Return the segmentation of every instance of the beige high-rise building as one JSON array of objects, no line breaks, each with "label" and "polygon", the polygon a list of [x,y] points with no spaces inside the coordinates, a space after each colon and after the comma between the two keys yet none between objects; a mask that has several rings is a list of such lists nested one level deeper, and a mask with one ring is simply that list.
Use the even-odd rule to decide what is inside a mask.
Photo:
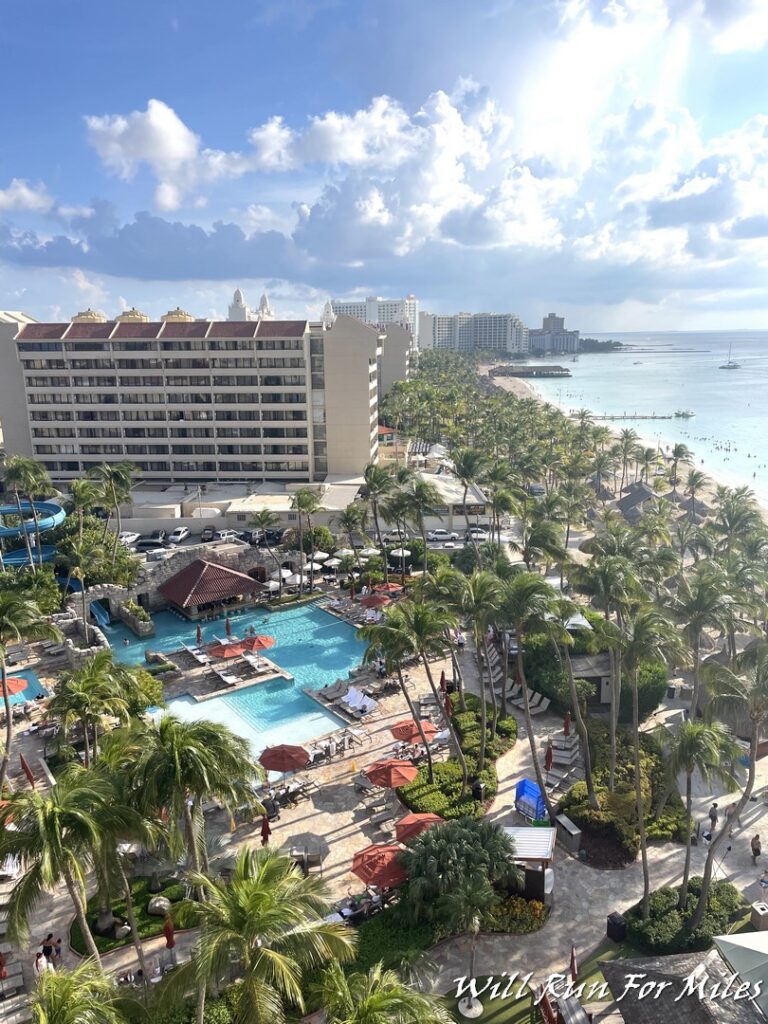
[{"label": "beige high-rise building", "polygon": [[199,320],[177,308],[155,322],[134,308],[112,320],[89,310],[64,323],[30,322],[20,314],[0,316],[0,413],[7,452],[34,456],[46,466],[55,481],[78,478],[100,462],[127,460],[137,465],[144,480],[174,482],[238,481],[298,483],[322,481],[328,476],[358,474],[377,454],[379,371],[383,333],[348,316],[338,315],[332,323],[301,320],[217,321]]}]

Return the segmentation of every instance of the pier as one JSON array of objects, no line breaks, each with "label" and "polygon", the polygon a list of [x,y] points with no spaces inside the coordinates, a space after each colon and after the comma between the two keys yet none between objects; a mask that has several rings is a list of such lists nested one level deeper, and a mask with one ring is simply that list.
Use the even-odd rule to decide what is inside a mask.
[{"label": "pier", "polygon": [[489,374],[493,377],[507,376],[524,378],[528,377],[533,378],[572,377],[571,371],[567,368],[557,365],[530,365],[512,366],[501,365],[492,368]]},{"label": "pier", "polygon": [[635,413],[629,414],[626,413],[618,415],[594,415],[592,419],[599,420],[613,421],[632,420],[670,420],[676,417],[672,414],[641,414]]}]

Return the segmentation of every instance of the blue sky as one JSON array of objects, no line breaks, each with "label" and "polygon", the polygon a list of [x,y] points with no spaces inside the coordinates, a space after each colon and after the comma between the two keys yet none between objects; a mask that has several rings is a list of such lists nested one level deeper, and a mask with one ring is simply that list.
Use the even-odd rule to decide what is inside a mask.
[{"label": "blue sky", "polygon": [[127,303],[156,315],[179,303],[197,315],[223,315],[236,284],[254,301],[265,287],[280,315],[316,315],[328,295],[416,293],[427,310],[513,310],[532,323],[554,308],[583,330],[768,327],[768,7],[765,0],[299,0],[222,0],[218,3],[123,0],[6,0],[0,27],[0,127],[0,308],[21,309],[41,318],[67,317],[89,304],[113,315]]}]

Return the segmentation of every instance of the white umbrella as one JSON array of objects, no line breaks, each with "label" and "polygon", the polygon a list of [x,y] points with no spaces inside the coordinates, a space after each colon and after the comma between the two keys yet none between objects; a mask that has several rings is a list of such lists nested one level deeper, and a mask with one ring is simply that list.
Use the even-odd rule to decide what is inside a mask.
[{"label": "white umbrella", "polygon": [[271,580],[263,585],[271,592],[277,592],[280,588],[279,581]]},{"label": "white umbrella", "polygon": [[314,555],[314,561],[318,562],[327,560],[330,556],[327,552],[315,550]]},{"label": "white umbrella", "polygon": [[313,572],[318,572],[323,570],[323,565],[316,562],[309,562],[303,567],[302,571],[305,573],[312,571]]},{"label": "white umbrella", "polygon": [[363,548],[360,553],[361,557],[373,557],[379,555],[380,553],[379,549],[371,547]]},{"label": "white umbrella", "polygon": [[340,558],[353,557],[355,553],[353,549],[347,548],[337,549],[334,555]]},{"label": "white umbrella", "polygon": [[291,570],[284,568],[282,568],[272,573],[270,578],[274,580],[279,580],[281,577],[284,581],[292,575]]},{"label": "white umbrella", "polygon": [[337,558],[329,558],[325,563],[325,568],[337,568],[341,563],[341,559]]},{"label": "white umbrella", "polygon": [[285,581],[286,585],[291,586],[297,586],[301,584],[303,577],[298,574],[291,574]]},{"label": "white umbrella", "polygon": [[401,548],[396,548],[398,549],[393,549],[390,553],[391,556],[398,558],[406,558],[411,556],[411,551],[407,549]]}]

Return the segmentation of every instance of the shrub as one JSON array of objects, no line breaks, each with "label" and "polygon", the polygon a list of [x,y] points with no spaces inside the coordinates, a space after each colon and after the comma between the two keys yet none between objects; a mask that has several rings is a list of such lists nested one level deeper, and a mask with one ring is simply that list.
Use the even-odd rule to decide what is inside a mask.
[{"label": "shrub", "polygon": [[[668,674],[665,666],[657,662],[648,662],[642,664],[639,669],[638,676],[638,697],[639,719],[642,723],[658,706],[665,694],[668,678]],[[632,687],[626,682],[622,687],[619,710],[619,718],[622,723],[631,724],[632,720]]]},{"label": "shrub", "polygon": [[[422,766],[416,779],[398,790],[398,794],[408,808],[417,813],[435,813],[446,819],[453,819],[469,815],[475,817],[483,813],[484,807],[472,798],[469,787],[461,800],[462,771],[458,761],[453,760],[434,764],[434,781],[431,785],[428,781],[427,768]],[[496,784],[494,770],[493,790],[495,794]],[[484,782],[487,771],[483,776]]]},{"label": "shrub", "polygon": [[[149,890],[150,877],[136,877],[131,884],[134,906],[139,934],[142,939],[154,937],[162,933],[164,921],[162,917],[148,915],[146,910],[148,902],[152,894]],[[161,880],[161,890],[157,895],[165,896],[172,903],[178,903],[184,896],[184,887],[173,878]],[[96,946],[101,954],[133,943],[130,935],[123,939],[115,939],[94,935]],[[70,943],[75,951],[84,957],[87,953],[79,925],[75,920],[71,926]],[[124,920],[126,919],[126,904],[123,898],[116,898],[112,904],[115,915]],[[88,900],[87,913],[89,919],[94,918],[100,909],[98,895]]]},{"label": "shrub", "polygon": [[381,960],[387,970],[397,968],[403,960],[410,962],[420,953],[434,944],[435,936],[433,927],[429,922],[414,923],[405,912],[403,903],[388,908],[361,924],[358,930],[358,946],[356,959],[348,968],[354,971],[366,971]]},{"label": "shrub", "polygon": [[484,916],[481,927],[488,931],[519,935],[531,933],[542,927],[547,918],[547,912],[544,904],[536,900],[527,900],[521,896],[513,895],[504,898],[497,904]]},{"label": "shrub", "polygon": [[122,606],[125,612],[140,622],[150,622],[150,616],[146,609],[130,598],[124,601]]},{"label": "shrub", "polygon": [[686,931],[685,924],[694,911],[701,891],[702,879],[694,876],[689,882],[686,906],[682,912],[677,909],[679,893],[677,889],[666,887],[651,893],[649,906],[650,914],[648,921],[642,921],[640,904],[632,908],[627,915],[627,934],[630,939],[646,952],[663,955],[708,949],[712,943],[714,936],[728,931],[729,919],[743,906],[744,901],[736,888],[728,882],[714,881],[711,886],[706,909],[699,927],[693,932]]},{"label": "shrub", "polygon": [[0,593],[11,592],[35,602],[43,615],[50,615],[60,611],[63,593],[51,567],[46,566],[33,572],[26,566],[19,567],[7,566],[0,574]]}]

